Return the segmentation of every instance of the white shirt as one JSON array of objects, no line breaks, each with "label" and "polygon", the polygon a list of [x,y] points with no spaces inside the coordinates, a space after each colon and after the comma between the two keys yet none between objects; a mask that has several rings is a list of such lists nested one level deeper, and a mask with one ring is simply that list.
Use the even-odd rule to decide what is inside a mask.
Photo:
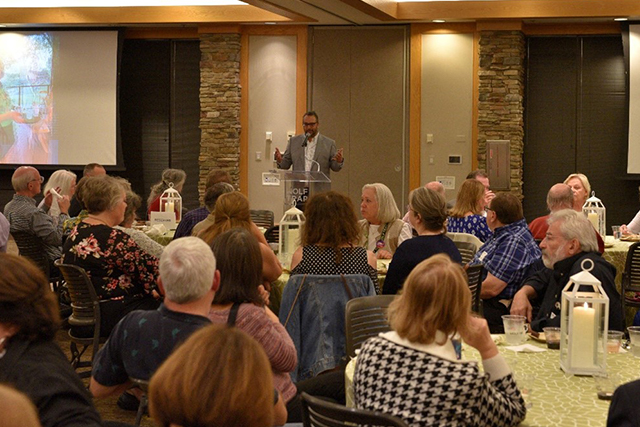
[{"label": "white shirt", "polygon": [[[369,233],[367,245],[367,249],[373,251],[376,247],[378,241],[381,237],[381,225],[377,225],[369,224]],[[413,236],[410,224],[406,223],[402,226],[401,232],[398,237],[398,241],[397,246],[399,247],[401,243],[413,237]],[[389,251],[388,247],[382,249]]]},{"label": "white shirt", "polygon": [[312,138],[307,140],[307,145],[305,148],[305,170],[310,171],[314,170],[315,171],[319,170],[319,166],[316,164],[314,167],[314,159],[319,133],[318,133]]}]

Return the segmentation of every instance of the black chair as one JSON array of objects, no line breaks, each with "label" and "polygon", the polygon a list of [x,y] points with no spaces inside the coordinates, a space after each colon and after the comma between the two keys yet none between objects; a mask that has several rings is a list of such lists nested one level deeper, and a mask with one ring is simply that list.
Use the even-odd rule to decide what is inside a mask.
[{"label": "black chair", "polygon": [[[85,270],[75,265],[65,264],[56,261],[56,266],[60,269],[68,287],[71,303],[72,313],[69,317],[68,321],[70,328],[68,333],[70,338],[71,364],[76,370],[83,368],[91,368],[95,356],[99,348],[100,342],[105,340],[100,338],[100,324],[101,318],[99,301],[93,285]],[[92,350],[91,361],[81,361],[82,356],[90,346]],[[80,376],[84,378],[92,375],[90,370],[79,372]],[[92,329],[92,334],[85,336],[77,331],[87,331]]]},{"label": "black chair", "polygon": [[463,241],[458,241],[454,240],[454,243],[458,249],[462,258],[462,264],[465,265],[471,261],[475,255],[477,251],[477,247],[474,243]]},{"label": "black chair", "polygon": [[347,357],[355,357],[355,350],[361,347],[364,342],[369,338],[377,336],[380,333],[389,331],[390,328],[386,313],[388,306],[395,297],[395,295],[378,295],[351,299],[346,305],[345,314],[346,351]]},{"label": "black chair", "polygon": [[466,269],[467,278],[467,282],[472,296],[472,309],[475,313],[482,314],[482,301],[480,297],[482,284],[482,278],[483,264],[471,266]]},{"label": "black chair", "polygon": [[265,231],[264,236],[268,243],[279,243],[279,227],[278,225],[274,225]]},{"label": "black chair", "polygon": [[631,307],[640,308],[640,298],[637,296],[640,295],[640,242],[636,242],[629,247],[626,260],[625,268],[622,274],[621,289],[621,298],[623,314],[625,321],[625,326],[630,326],[627,321],[626,310],[627,307]]},{"label": "black chair", "polygon": [[130,377],[129,380],[143,391],[142,398],[141,396],[140,402],[136,416],[135,422],[135,426],[140,426],[141,420],[143,416],[146,412],[148,408],[148,397],[147,395],[148,391],[149,381]]},{"label": "black chair", "polygon": [[335,427],[360,425],[377,426],[404,427],[409,426],[400,418],[383,413],[350,408],[313,397],[302,391],[300,397],[302,406],[303,420],[304,427]]},{"label": "black chair", "polygon": [[250,210],[250,215],[251,219],[258,227],[262,227],[268,229],[274,225],[274,212],[267,210]]}]

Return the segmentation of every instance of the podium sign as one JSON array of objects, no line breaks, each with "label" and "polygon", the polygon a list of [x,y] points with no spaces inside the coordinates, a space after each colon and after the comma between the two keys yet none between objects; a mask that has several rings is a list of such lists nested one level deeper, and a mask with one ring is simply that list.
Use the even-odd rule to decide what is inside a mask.
[{"label": "podium sign", "polygon": [[283,173],[282,181],[285,181],[284,200],[284,209],[285,213],[289,208],[296,206],[303,206],[306,201],[316,192],[315,184],[320,183],[326,184],[331,182],[327,175],[319,171],[288,171]]}]

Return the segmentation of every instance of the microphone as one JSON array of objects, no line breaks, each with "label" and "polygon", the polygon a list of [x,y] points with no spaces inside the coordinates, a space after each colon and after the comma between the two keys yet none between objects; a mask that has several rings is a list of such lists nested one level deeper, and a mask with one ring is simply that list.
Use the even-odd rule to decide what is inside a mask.
[{"label": "microphone", "polygon": [[310,134],[312,133],[309,132],[305,133],[305,138],[302,144],[303,149],[304,148],[307,147],[307,142],[309,138],[312,135]]}]

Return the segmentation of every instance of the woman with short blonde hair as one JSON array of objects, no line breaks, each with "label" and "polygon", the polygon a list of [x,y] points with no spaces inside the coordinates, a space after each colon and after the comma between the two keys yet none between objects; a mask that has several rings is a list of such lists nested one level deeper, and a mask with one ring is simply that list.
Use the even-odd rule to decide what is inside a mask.
[{"label": "woman with short blonde hair", "polygon": [[[66,196],[70,199],[73,197],[76,191],[76,174],[68,170],[58,170],[53,172],[44,187],[43,194],[45,197],[53,190],[57,192],[59,196]],[[48,213],[53,219],[56,226],[61,212],[58,203],[58,196],[54,195],[51,200],[51,205],[48,210]],[[43,199],[39,205],[40,208],[46,208]]]},{"label": "woman with short blonde hair", "polygon": [[[391,414],[399,417],[412,426],[450,425],[459,426],[515,426],[525,418],[526,410],[524,401],[508,366],[491,338],[486,320],[471,316],[471,297],[462,267],[442,254],[433,256],[419,264],[407,278],[403,293],[395,298],[389,308],[389,318],[392,331],[380,335],[365,342],[358,356],[354,378],[354,391],[356,407]],[[475,362],[459,361],[452,340],[458,332],[466,343],[479,351],[483,362],[484,373],[480,372]]]},{"label": "woman with short blonde hair", "polygon": [[569,185],[572,189],[574,197],[573,200],[573,209],[581,213],[583,205],[590,196],[591,192],[591,186],[587,176],[581,173],[573,173],[568,176],[563,183]]},{"label": "woman with short blonde hair", "polygon": [[149,386],[149,411],[158,426],[187,426],[268,427],[274,425],[274,390],[269,361],[262,347],[248,335],[237,328],[231,328],[225,325],[210,325],[191,335],[160,367],[152,377]]},{"label": "woman with short blonde hair", "polygon": [[391,191],[387,186],[381,183],[364,184],[362,191],[360,210],[363,219],[358,222],[362,232],[362,236],[360,240],[360,246],[364,247],[373,252],[377,258],[386,259],[391,258],[400,244],[413,236],[410,226],[401,219],[401,215]]},{"label": "woman with short blonde hair", "polygon": [[462,184],[459,191],[454,208],[451,210],[447,225],[447,231],[452,232],[473,234],[483,242],[487,241],[493,234],[487,224],[486,219],[483,214],[485,209],[485,188],[483,184],[475,179],[467,179]]}]

